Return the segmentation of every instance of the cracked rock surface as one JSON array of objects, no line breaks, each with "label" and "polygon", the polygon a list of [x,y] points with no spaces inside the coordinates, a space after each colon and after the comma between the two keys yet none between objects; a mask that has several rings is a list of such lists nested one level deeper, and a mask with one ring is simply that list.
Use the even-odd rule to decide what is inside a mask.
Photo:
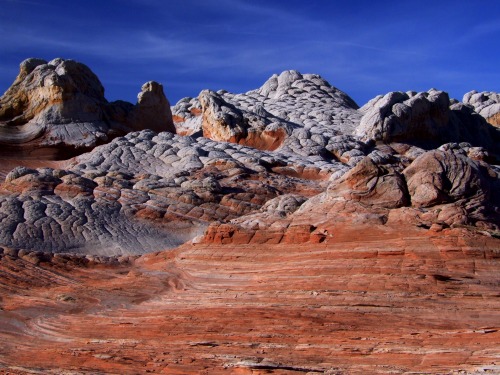
[{"label": "cracked rock surface", "polygon": [[196,139],[174,135],[166,132],[158,134],[150,130],[128,134],[77,158],[69,169],[37,168],[17,167],[6,176],[0,200],[0,242],[9,247],[57,252],[93,253],[107,255],[144,253],[179,245],[200,234],[209,223],[215,221],[226,221],[261,208],[267,201],[279,195],[297,191],[308,196],[318,192],[330,174],[347,169],[340,163],[334,162],[325,164],[299,155],[291,160],[279,155],[235,144],[215,142],[205,138]]},{"label": "cracked rock surface", "polygon": [[[216,92],[207,90],[200,93],[198,98],[186,98],[178,102],[173,108],[176,127],[185,134],[200,132],[206,137],[214,140],[237,143],[264,150],[278,150],[294,154],[309,155],[322,155],[333,158],[335,152],[339,153],[339,143],[356,143],[350,136],[362,115],[357,111],[358,106],[347,94],[332,86],[320,76],[313,74],[302,74],[296,71],[285,71],[278,75],[274,75],[258,89],[239,94],[235,94],[222,90]],[[358,144],[357,149],[363,148]]]}]

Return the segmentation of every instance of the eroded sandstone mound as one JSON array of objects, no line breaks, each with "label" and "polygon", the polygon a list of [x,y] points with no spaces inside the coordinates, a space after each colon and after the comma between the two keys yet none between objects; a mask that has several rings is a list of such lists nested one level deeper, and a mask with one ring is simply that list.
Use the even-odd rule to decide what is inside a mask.
[{"label": "eroded sandstone mound", "polygon": [[155,82],[148,82],[143,86],[136,105],[124,102],[109,103],[104,96],[104,89],[96,75],[84,64],[71,60],[55,59],[49,62],[39,59],[29,59],[21,62],[19,74],[12,85],[0,99],[0,144],[24,150],[30,150],[36,153],[36,149],[45,148],[89,149],[116,136],[130,131],[149,128],[154,130],[175,132],[172,121],[170,105],[163,92],[162,86]]},{"label": "eroded sandstone mound", "polygon": [[318,75],[300,73],[296,71],[285,71],[278,75],[274,75],[258,89],[236,95],[223,90],[216,91],[205,90],[196,98],[183,98],[172,109],[178,134],[202,136],[218,141],[237,143],[260,149],[319,156],[325,159],[334,158],[353,166],[365,156],[366,142],[399,142],[418,146],[428,150],[436,148],[443,144],[453,142],[466,142],[475,147],[481,147],[498,158],[497,144],[500,140],[500,132],[484,120],[494,123],[492,115],[497,105],[495,93],[467,94],[463,103],[448,99],[448,93],[432,89],[427,92],[392,92],[374,98],[361,108],[347,95],[331,85]]},{"label": "eroded sandstone mound", "polygon": [[420,145],[428,149],[437,147],[443,143],[454,142],[468,142],[476,146],[481,146],[495,151],[500,133],[469,107],[461,103],[451,103],[447,93],[433,89],[426,92],[392,92],[382,96],[378,96],[367,103],[360,110],[364,115],[354,133],[364,141],[403,142]]},{"label": "eroded sandstone mound", "polygon": [[[335,157],[332,153],[339,150],[339,143],[356,143],[349,136],[359,121],[360,115],[357,111],[358,106],[349,96],[331,85],[317,74],[302,74],[296,71],[285,71],[278,75],[274,75],[258,89],[241,94],[233,94],[223,90],[216,92],[207,90],[200,93],[197,99],[185,98],[173,107],[177,128],[186,133],[202,132],[204,136],[214,140],[237,143],[264,150],[278,150],[305,155],[324,155],[331,158]],[[348,145],[349,149],[361,147]]]}]

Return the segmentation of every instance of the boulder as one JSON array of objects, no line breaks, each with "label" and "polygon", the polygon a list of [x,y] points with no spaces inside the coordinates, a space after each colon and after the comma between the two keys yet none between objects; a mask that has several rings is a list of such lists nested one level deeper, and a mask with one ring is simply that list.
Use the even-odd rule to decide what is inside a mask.
[{"label": "boulder", "polygon": [[377,208],[398,208],[409,204],[409,197],[404,179],[401,174],[386,167],[377,165],[370,157],[366,157],[339,180],[331,183],[328,188],[327,195],[328,199],[342,198],[347,201],[354,201]]},{"label": "boulder", "polygon": [[469,158],[464,153],[447,150],[432,150],[421,155],[407,168],[402,172],[407,181],[412,207],[429,207],[439,204],[455,202],[459,200],[476,198],[486,200],[491,192],[491,177],[479,163]]}]

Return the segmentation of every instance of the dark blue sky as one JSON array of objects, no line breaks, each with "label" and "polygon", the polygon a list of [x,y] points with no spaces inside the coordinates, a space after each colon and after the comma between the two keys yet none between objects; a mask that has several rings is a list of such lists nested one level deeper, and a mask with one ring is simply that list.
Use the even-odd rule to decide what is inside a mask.
[{"label": "dark blue sky", "polygon": [[271,74],[290,69],[320,74],[333,85],[345,91],[361,105],[376,95],[395,90],[427,90],[432,87],[446,91],[460,100],[465,92],[472,90],[500,91],[500,1],[492,0],[459,1],[437,0],[401,1],[265,0],[88,0],[84,1],[34,0],[0,0],[0,91],[4,92],[14,80],[20,62],[29,57],[41,57],[49,60],[56,57],[70,58],[85,63],[99,76],[105,88],[107,100],[121,99],[134,102],[142,84],[151,79],[164,84],[167,97],[173,104],[185,96],[195,96],[203,89],[224,89],[234,92],[243,92],[259,87]]}]

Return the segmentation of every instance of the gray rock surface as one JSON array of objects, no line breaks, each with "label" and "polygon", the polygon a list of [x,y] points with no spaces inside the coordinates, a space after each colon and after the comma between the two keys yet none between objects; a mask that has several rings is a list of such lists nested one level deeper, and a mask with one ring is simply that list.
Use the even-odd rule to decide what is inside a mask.
[{"label": "gray rock surface", "polygon": [[[340,163],[319,161],[299,155],[290,156],[230,143],[217,142],[204,138],[184,137],[165,132],[157,133],[148,130],[127,134],[76,158],[72,166],[66,170],[47,168],[34,169],[19,167],[10,172],[1,187],[0,202],[0,242],[8,247],[56,252],[90,253],[103,255],[136,254],[177,246],[202,233],[205,227],[213,221],[229,221],[242,215],[257,211],[273,198],[296,191],[317,193],[333,172],[343,173],[349,168]],[[285,214],[301,203],[304,198],[290,198],[277,204],[276,210]]]},{"label": "gray rock surface", "polygon": [[176,134],[190,136],[194,134],[202,132],[202,108],[198,98],[193,98],[187,97],[180,100],[172,108],[173,119],[176,130]]},{"label": "gray rock surface", "polygon": [[[206,90],[200,93],[198,99],[187,98],[183,99],[173,107],[177,129],[182,129],[183,134],[190,134],[202,130],[205,137],[220,141],[238,143],[264,150],[277,150],[306,156],[323,155],[327,158],[339,158],[347,149],[341,145],[355,143],[358,150],[363,149],[363,143],[350,137],[361,117],[357,110],[358,106],[349,96],[331,85],[318,75],[301,73],[294,71],[285,71],[278,75],[274,75],[258,89],[240,94],[234,94],[222,90],[217,92]],[[333,150],[337,151],[332,155]]]},{"label": "gray rock surface", "polygon": [[480,146],[491,150],[495,149],[499,135],[495,128],[490,125],[467,106],[462,103],[451,103],[447,93],[432,89],[427,92],[413,93],[393,92],[374,98],[359,110],[364,114],[354,133],[364,141],[401,142],[420,145],[428,149],[437,147],[441,144],[451,142],[469,142],[475,146]]},{"label": "gray rock surface", "polygon": [[477,113],[479,113],[483,117],[491,124],[495,126],[500,127],[500,94],[495,92],[478,92],[474,90],[465,94],[463,98],[463,103],[466,104],[471,105]]}]

